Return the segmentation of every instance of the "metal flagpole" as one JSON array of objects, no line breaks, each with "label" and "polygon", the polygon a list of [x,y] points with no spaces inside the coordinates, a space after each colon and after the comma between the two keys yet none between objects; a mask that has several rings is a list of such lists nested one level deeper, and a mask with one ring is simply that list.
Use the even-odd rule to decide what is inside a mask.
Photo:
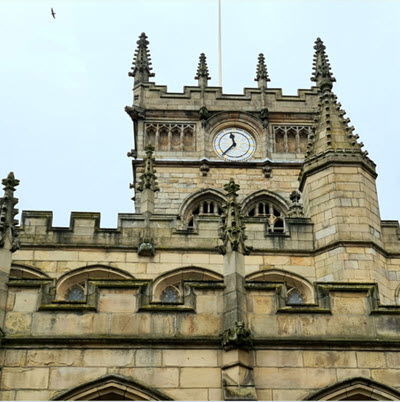
[{"label": "metal flagpole", "polygon": [[221,0],[218,0],[218,70],[219,82],[219,86],[222,87],[222,57],[221,38]]}]

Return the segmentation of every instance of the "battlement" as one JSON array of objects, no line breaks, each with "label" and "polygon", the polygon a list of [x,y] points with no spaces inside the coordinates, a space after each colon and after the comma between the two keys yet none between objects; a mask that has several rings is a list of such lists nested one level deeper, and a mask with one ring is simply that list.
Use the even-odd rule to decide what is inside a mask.
[{"label": "battlement", "polygon": [[[168,92],[167,86],[160,85],[150,82],[142,84],[134,90],[135,94],[134,104],[150,110],[154,113],[157,110],[164,112],[172,111],[178,109],[182,111],[198,110],[201,106],[205,106],[210,110],[228,111],[234,110],[258,111],[264,107],[268,107],[269,112],[293,112],[316,113],[317,109],[318,97],[317,87],[313,87],[309,89],[298,89],[297,95],[284,95],[281,88],[270,88],[262,90],[258,88],[244,88],[243,94],[223,94],[223,87],[210,87],[202,88],[198,86],[184,86],[182,93]],[[139,89],[144,91],[141,98]]]},{"label": "battlement", "polygon": [[[19,231],[23,248],[38,247],[87,247],[138,248],[145,224],[145,218],[142,214],[128,213],[118,213],[118,224],[116,228],[101,228],[101,214],[97,212],[72,212],[70,218],[70,225],[66,227],[57,227],[52,225],[53,215],[52,211],[23,211]],[[287,231],[283,234],[269,234],[262,219],[253,217],[245,220],[249,246],[254,247],[256,253],[267,251],[273,253],[294,252],[311,256],[315,251],[313,225],[309,219],[303,218],[287,218]],[[197,218],[195,227],[190,229],[182,229],[182,223],[176,215],[169,214],[155,214],[150,217],[151,226],[158,229],[152,234],[156,248],[164,250],[181,249],[182,239],[190,241],[191,249],[214,251],[218,243],[218,236],[219,218],[206,216]],[[382,254],[396,258],[400,258],[400,229],[398,221],[390,221],[384,220],[382,224],[382,236],[385,248],[378,248]]]}]

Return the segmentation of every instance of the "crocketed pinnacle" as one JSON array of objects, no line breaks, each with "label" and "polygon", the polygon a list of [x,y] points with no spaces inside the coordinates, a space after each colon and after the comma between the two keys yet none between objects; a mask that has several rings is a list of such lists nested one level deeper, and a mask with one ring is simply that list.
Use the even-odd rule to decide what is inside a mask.
[{"label": "crocketed pinnacle", "polygon": [[205,54],[201,52],[199,59],[199,61],[197,71],[195,78],[198,82],[199,86],[207,86],[207,81],[211,79],[209,75],[209,73]]},{"label": "crocketed pinnacle", "polygon": [[319,108],[317,120],[318,122],[315,133],[310,135],[306,153],[306,160],[311,158],[316,155],[323,153],[329,150],[337,152],[359,152],[364,156],[368,153],[361,151],[363,144],[357,142],[358,136],[353,134],[354,128],[349,126],[350,119],[342,117],[346,114],[337,101],[337,97],[332,91],[332,84],[335,80],[332,75],[327,56],[325,52],[325,47],[320,39],[318,38],[314,47],[316,51],[314,58],[314,63],[315,67],[314,74],[312,79],[317,82],[319,89]]},{"label": "crocketed pinnacle", "polygon": [[4,187],[4,196],[0,200],[0,247],[5,247],[5,240],[8,235],[10,236],[10,251],[13,252],[19,249],[19,245],[18,234],[16,228],[18,221],[14,219],[18,212],[19,211],[15,207],[18,202],[18,199],[14,197],[15,188],[19,185],[19,180],[15,179],[13,172],[10,172],[6,178],[1,181]]},{"label": "crocketed pinnacle", "polygon": [[148,47],[149,42],[145,33],[143,32],[139,37],[137,44],[138,46],[135,52],[134,59],[132,66],[132,71],[127,74],[134,78],[134,84],[149,82],[149,78],[155,75],[152,71],[152,66],[150,54]]},{"label": "crocketed pinnacle", "polygon": [[240,186],[234,182],[232,177],[229,182],[224,185],[224,189],[227,193],[227,200],[223,208],[223,213],[221,217],[220,232],[220,236],[219,236],[223,243],[218,249],[220,253],[225,254],[229,251],[237,251],[245,255],[249,254],[252,249],[244,244],[247,237],[245,234],[245,226],[242,220],[242,218],[240,206],[237,201],[237,192],[240,188]]},{"label": "crocketed pinnacle", "polygon": [[267,68],[264,55],[263,53],[260,53],[258,57],[258,61],[256,73],[256,76],[254,80],[258,82],[258,84],[259,88],[266,87],[267,87],[267,82],[271,81],[270,80],[268,75]]},{"label": "crocketed pinnacle", "polygon": [[154,167],[154,162],[155,160],[153,156],[154,147],[150,144],[145,147],[146,156],[144,160],[144,173],[140,176],[139,183],[137,187],[137,191],[144,191],[145,189],[149,189],[152,191],[159,191],[156,175],[155,176],[156,171]]},{"label": "crocketed pinnacle", "polygon": [[316,85],[321,88],[325,85],[332,87],[332,83],[336,81],[331,72],[330,65],[328,57],[325,52],[326,47],[325,46],[320,38],[317,38],[314,46],[315,52],[313,62],[313,71],[311,81],[316,82]]}]

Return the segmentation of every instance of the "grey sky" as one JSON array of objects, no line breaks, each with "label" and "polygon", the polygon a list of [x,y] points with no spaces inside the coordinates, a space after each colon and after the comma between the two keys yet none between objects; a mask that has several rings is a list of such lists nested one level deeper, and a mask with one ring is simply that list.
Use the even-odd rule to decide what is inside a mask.
[{"label": "grey sky", "polygon": [[[68,0],[38,1],[1,0],[0,5],[0,45],[2,60],[0,64],[1,112],[0,175],[4,178],[11,169],[21,181],[17,194],[20,199],[19,209],[54,210],[54,225],[65,226],[69,224],[70,211],[97,211],[102,213],[101,227],[116,227],[118,212],[133,212],[132,193],[127,186],[132,180],[130,160],[125,156],[133,144],[131,120],[122,109],[132,103],[132,79],[127,76],[139,33],[145,31],[149,37],[156,83],[168,86],[168,90],[181,92],[184,85],[195,85],[194,77],[199,54],[205,51],[212,79],[210,85],[217,85],[217,0]],[[378,190],[382,219],[398,219],[400,214],[398,208],[400,171],[396,164],[399,158],[400,54],[400,2],[384,0],[306,0],[222,0],[223,86],[225,93],[242,93],[242,88],[255,86],[254,78],[258,52],[265,52],[272,88],[283,88],[285,94],[295,94],[298,88],[309,88],[314,41],[318,35],[324,40],[336,80],[335,92],[378,168]],[[57,14],[55,21],[50,15],[51,6]]]}]

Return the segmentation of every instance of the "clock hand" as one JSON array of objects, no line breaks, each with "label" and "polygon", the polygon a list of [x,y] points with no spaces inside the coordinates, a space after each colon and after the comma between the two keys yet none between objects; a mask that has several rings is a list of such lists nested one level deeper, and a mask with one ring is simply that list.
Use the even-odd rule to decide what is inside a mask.
[{"label": "clock hand", "polygon": [[235,141],[231,146],[226,149],[222,154],[222,156],[224,155],[230,150],[236,146],[236,145]]}]

